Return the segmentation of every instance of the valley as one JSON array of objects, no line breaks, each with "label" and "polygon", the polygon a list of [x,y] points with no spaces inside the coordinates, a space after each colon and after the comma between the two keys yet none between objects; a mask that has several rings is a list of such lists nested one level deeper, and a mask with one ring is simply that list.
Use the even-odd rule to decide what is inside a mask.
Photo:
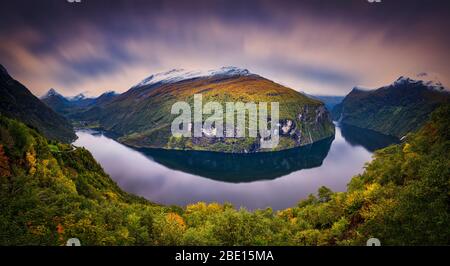
[{"label": "valley", "polygon": [[[289,94],[285,101],[296,108],[281,109],[281,116],[288,119],[306,121],[306,126],[299,126],[292,130],[302,136],[302,130],[319,130],[313,135],[323,137],[304,139],[298,137],[295,145],[282,150],[263,153],[225,152],[205,146],[201,149],[169,149],[163,141],[156,149],[145,145],[128,145],[127,137],[119,134],[112,139],[107,137],[117,131],[97,131],[110,119],[103,112],[126,102],[128,94],[139,95],[148,100],[147,93],[157,100],[161,90],[151,82],[146,89],[133,88],[128,92],[91,105],[95,99],[82,108],[76,101],[87,101],[82,97],[67,99],[70,103],[64,118],[41,103],[36,103],[43,111],[34,115],[48,113],[61,121],[69,119],[85,126],[99,125],[96,130],[77,130],[77,140],[71,145],[43,135],[46,129],[40,124],[33,128],[26,115],[22,123],[21,109],[3,109],[0,118],[0,206],[2,210],[0,225],[2,245],[62,245],[68,237],[76,235],[87,245],[363,245],[369,236],[376,235],[386,245],[447,243],[448,205],[448,180],[449,104],[439,104],[418,130],[413,129],[401,140],[370,130],[346,124],[344,118],[332,125],[323,103],[313,100],[272,84],[280,94],[266,94],[260,99],[270,99]],[[259,77],[226,77],[226,83],[253,84]],[[183,86],[206,83],[208,87],[213,86],[209,78],[202,81],[196,80],[182,81]],[[27,89],[8,79],[4,89],[17,88],[27,94]],[[183,89],[166,84],[166,90],[183,94]],[[10,98],[4,97],[4,106],[11,106]],[[224,82],[224,77],[213,77],[220,83]],[[328,136],[320,130],[330,127]],[[297,116],[300,109],[306,116]],[[49,96],[59,96],[54,90]],[[135,107],[123,105],[123,110]],[[170,93],[162,99],[171,99]],[[82,117],[93,120],[75,120]],[[348,95],[341,106],[345,106]],[[127,119],[119,121],[130,123]],[[251,93],[241,97],[250,97]]]}]

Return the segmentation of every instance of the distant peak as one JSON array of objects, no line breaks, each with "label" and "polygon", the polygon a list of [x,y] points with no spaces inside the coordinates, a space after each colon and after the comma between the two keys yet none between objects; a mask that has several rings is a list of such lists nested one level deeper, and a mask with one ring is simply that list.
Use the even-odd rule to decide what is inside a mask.
[{"label": "distant peak", "polygon": [[174,69],[164,72],[154,74],[145,79],[135,86],[133,87],[138,87],[150,85],[159,83],[166,84],[174,83],[182,81],[196,78],[216,76],[226,76],[230,77],[235,76],[246,76],[251,75],[249,70],[240,68],[232,66],[227,66],[216,69],[208,70],[207,71],[201,70]]},{"label": "distant peak", "polygon": [[417,83],[418,81],[406,76],[400,76],[394,83],[394,85],[408,83]]},{"label": "distant peak", "polygon": [[76,95],[70,98],[68,98],[72,101],[76,101],[85,99],[87,97],[82,93],[80,93]]},{"label": "distant peak", "polygon": [[119,95],[117,92],[110,90],[112,91],[107,91],[98,96],[97,98],[102,98],[113,97]]},{"label": "distant peak", "polygon": [[102,94],[103,95],[117,95],[118,93],[116,91],[110,90],[111,91],[107,91]]},{"label": "distant peak", "polygon": [[403,84],[420,84],[437,91],[443,91],[447,89],[443,86],[443,85],[438,79],[438,78],[425,72],[422,72],[417,74],[415,78],[411,78],[406,76],[401,76],[391,85],[395,86]]},{"label": "distant peak", "polygon": [[57,92],[54,88],[51,88],[46,94],[41,97],[43,99],[51,97],[58,96],[63,97],[62,95]]}]

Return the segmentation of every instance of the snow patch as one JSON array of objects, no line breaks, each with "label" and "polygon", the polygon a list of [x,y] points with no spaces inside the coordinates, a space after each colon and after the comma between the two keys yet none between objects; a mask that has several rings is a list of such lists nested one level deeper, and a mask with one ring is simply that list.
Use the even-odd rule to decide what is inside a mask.
[{"label": "snow patch", "polygon": [[218,69],[210,70],[205,71],[199,70],[192,71],[183,69],[175,69],[165,72],[155,74],[150,76],[142,81],[133,87],[140,87],[159,83],[164,84],[169,84],[191,79],[203,77],[222,76],[230,77],[235,76],[247,76],[252,74],[246,69],[239,68],[235,67],[223,67]]},{"label": "snow patch", "polygon": [[423,72],[416,75],[417,80],[406,76],[401,76],[391,85],[393,86],[405,84],[421,84],[429,88],[430,89],[438,91],[442,91],[447,90],[439,80],[435,77],[427,73]]},{"label": "snow patch", "polygon": [[86,99],[86,96],[82,93],[79,94],[72,97],[68,97],[66,98],[70,101],[77,101],[81,100]]}]

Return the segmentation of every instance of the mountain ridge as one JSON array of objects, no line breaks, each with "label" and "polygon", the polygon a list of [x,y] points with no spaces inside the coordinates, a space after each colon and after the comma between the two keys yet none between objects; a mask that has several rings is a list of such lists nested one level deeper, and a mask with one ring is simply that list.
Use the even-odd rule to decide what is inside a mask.
[{"label": "mountain ridge", "polygon": [[76,113],[81,112],[95,105],[102,104],[112,101],[115,97],[120,95],[113,91],[107,91],[103,93],[97,97],[87,97],[81,93],[75,96],[69,97],[64,96],[52,88],[45,94],[40,98],[45,104],[55,111],[65,116],[70,119],[72,115]]},{"label": "mountain ridge", "polygon": [[408,133],[416,130],[422,126],[434,110],[441,105],[450,103],[450,93],[443,87],[441,83],[419,80],[401,76],[392,83],[374,90],[361,90],[355,87],[344,99],[340,104],[336,105],[332,111],[333,119],[342,123],[362,128],[370,129],[386,135],[391,135],[400,138],[404,136]]},{"label": "mountain ridge", "polygon": [[57,140],[64,142],[70,142],[76,139],[76,136],[70,123],[62,116],[61,116],[43,103],[35,96],[23,85],[11,77],[4,66],[0,65],[0,113],[9,117],[17,119],[38,130],[50,139]]}]

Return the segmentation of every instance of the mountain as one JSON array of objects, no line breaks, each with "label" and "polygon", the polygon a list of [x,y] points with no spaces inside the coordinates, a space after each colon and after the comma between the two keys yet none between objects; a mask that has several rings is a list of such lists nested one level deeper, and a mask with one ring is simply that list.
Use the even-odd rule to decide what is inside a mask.
[{"label": "mountain", "polygon": [[43,102],[52,109],[56,112],[60,114],[64,114],[71,104],[71,102],[66,98],[60,94],[54,89],[52,87],[45,95],[40,98],[42,102]]},{"label": "mountain", "polygon": [[322,102],[307,97],[300,93],[257,75],[251,73],[247,70],[234,67],[224,67],[219,69],[204,71],[190,71],[178,69],[152,75],[117,97],[113,101],[103,105],[96,105],[85,112],[77,114],[73,119],[96,125],[118,137],[121,142],[134,147],[160,148],[190,150],[201,150],[238,153],[246,153],[262,151],[259,138],[221,138],[217,137],[179,138],[172,137],[171,130],[171,123],[178,115],[171,115],[171,108],[174,103],[184,100],[192,105],[194,94],[202,94],[203,102],[214,101],[225,106],[225,102],[279,102],[280,112],[280,118],[279,131],[281,135],[279,145],[275,150],[280,150],[307,145],[334,135],[334,127],[329,114]]},{"label": "mountain", "polygon": [[91,105],[101,105],[106,104],[114,100],[119,94],[118,94],[114,91],[109,91],[102,94],[98,97],[94,99],[94,103]]},{"label": "mountain", "polygon": [[[0,113],[11,118],[15,118],[40,131],[48,138],[65,142],[70,142],[77,138],[76,137],[72,125],[63,117],[56,113],[37,98],[24,86],[20,83],[12,78],[4,67],[0,65]],[[55,100],[59,97],[55,94]],[[54,93],[54,89],[51,93]]]},{"label": "mountain", "polygon": [[[391,135],[400,138],[410,132],[415,131],[423,125],[428,119],[431,112],[441,105],[450,103],[450,93],[444,88],[440,82],[422,80],[418,80],[402,76],[390,85],[382,87],[378,89],[369,91],[358,88],[354,88],[345,98],[341,104],[336,105],[332,112],[333,119],[342,123],[362,128],[370,129],[387,135]],[[422,73],[420,77],[425,76]]]},{"label": "mountain", "polygon": [[101,105],[113,100],[118,94],[112,91],[106,92],[96,98],[89,98],[81,93],[75,96],[71,97],[66,97],[62,95],[52,88],[46,94],[41,97],[41,100],[48,106],[56,112],[60,114],[69,118],[73,115],[80,112],[84,111],[89,108],[95,105]]},{"label": "mountain", "polygon": [[73,102],[79,102],[84,100],[88,98],[82,93],[79,94],[72,97],[69,97],[68,99]]},{"label": "mountain", "polygon": [[346,96],[336,96],[320,95],[316,95],[308,94],[304,93],[305,95],[314,99],[316,99],[323,102],[328,110],[331,111],[332,111],[334,107],[342,102],[345,97]]},{"label": "mountain", "polygon": [[95,99],[97,98],[91,98],[87,97],[82,93],[79,94],[72,97],[67,97],[70,103],[70,107],[75,108],[84,108],[92,106],[94,103],[95,105]]}]

